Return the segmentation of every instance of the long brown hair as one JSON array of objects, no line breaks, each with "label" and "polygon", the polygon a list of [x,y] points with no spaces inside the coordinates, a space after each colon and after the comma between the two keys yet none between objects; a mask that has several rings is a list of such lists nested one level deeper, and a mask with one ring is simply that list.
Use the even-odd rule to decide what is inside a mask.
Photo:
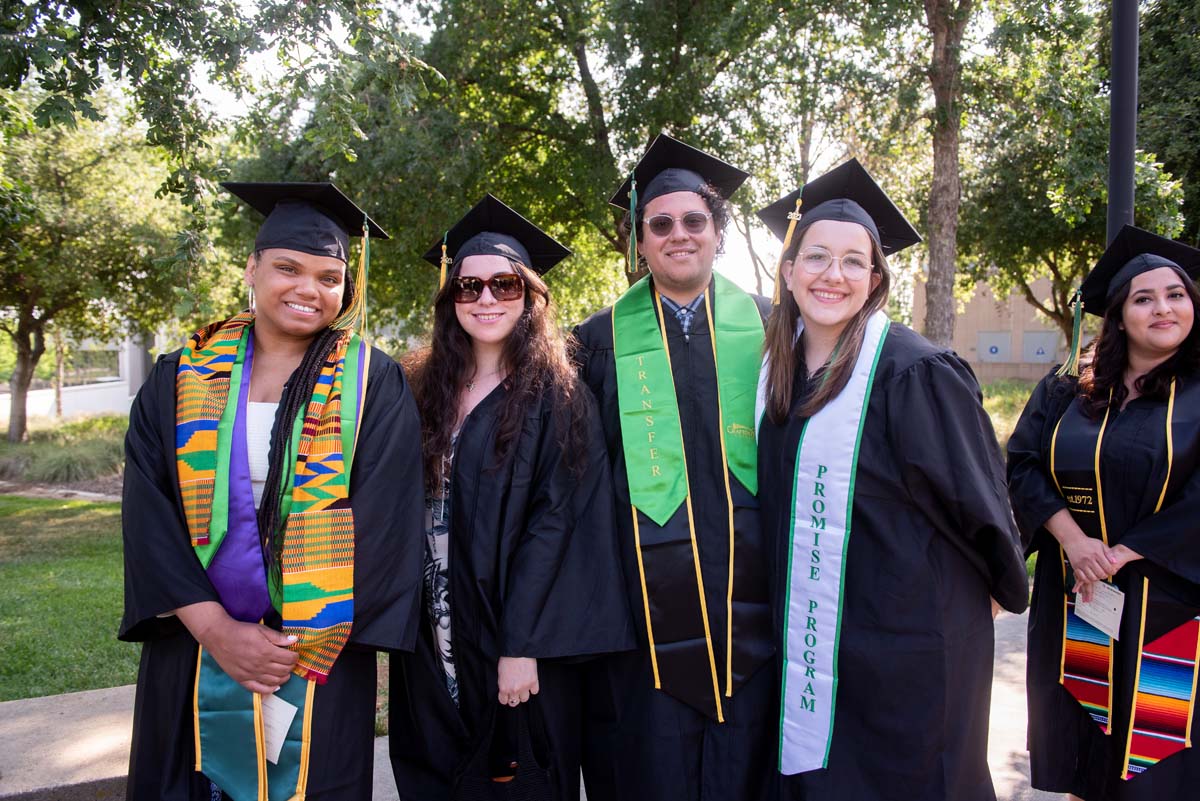
[{"label": "long brown hair", "polygon": [[[1128,336],[1121,328],[1123,320],[1123,307],[1130,293],[1132,280],[1116,292],[1106,307],[1101,332],[1090,347],[1090,357],[1080,371],[1079,384],[1084,409],[1092,419],[1099,419],[1110,406],[1120,410],[1129,394],[1123,377],[1128,365]],[[1171,381],[1177,375],[1193,373],[1200,367],[1200,325],[1196,324],[1195,315],[1200,315],[1200,292],[1193,281],[1181,269],[1170,267],[1178,274],[1193,305],[1194,315],[1192,329],[1174,355],[1135,380],[1135,387],[1140,396],[1165,401]]]},{"label": "long brown hair", "polygon": [[[572,469],[582,465],[587,442],[587,402],[567,354],[565,340],[556,323],[555,309],[544,281],[524,265],[510,259],[515,270],[525,281],[524,310],[503,348],[501,358],[507,392],[500,414],[495,447],[496,464],[503,460],[519,434],[527,411],[548,394],[552,399],[561,446]],[[443,462],[451,454],[451,442],[457,419],[460,394],[475,365],[471,339],[458,321],[453,296],[453,279],[461,269],[461,261],[452,268],[445,284],[434,297],[434,322],[430,346],[409,355],[404,360],[421,418],[425,481],[428,491],[440,491]]]},{"label": "long brown hair", "polygon": [[[862,346],[870,316],[885,306],[890,292],[891,274],[880,246],[872,239],[872,275],[880,276],[877,285],[870,291],[864,305],[847,324],[838,338],[831,360],[823,370],[813,369],[813,378],[819,372],[824,372],[814,391],[808,392],[808,387],[796,388],[794,382],[796,358],[796,326],[801,313],[792,292],[781,290],[779,303],[773,310],[767,322],[764,347],[767,358],[766,411],[770,420],[778,425],[786,421],[794,394],[798,390],[807,394],[796,416],[809,418],[838,395],[849,381]],[[795,237],[780,261],[794,261],[802,245],[804,235]]]}]

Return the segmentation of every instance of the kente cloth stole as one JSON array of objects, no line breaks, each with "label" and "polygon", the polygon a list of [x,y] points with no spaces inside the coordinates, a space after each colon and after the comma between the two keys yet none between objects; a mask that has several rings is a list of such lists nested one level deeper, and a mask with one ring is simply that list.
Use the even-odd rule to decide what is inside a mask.
[{"label": "kente cloth stole", "polygon": [[[685,450],[660,297],[651,287],[649,275],[633,285],[614,305],[612,317],[619,414],[645,615],[655,686],[716,720],[724,721],[721,695],[731,696],[736,686],[733,592],[735,561],[731,474],[752,494],[757,493],[757,469],[753,414],[758,365],[764,335],[761,317],[752,298],[715,272],[712,287],[705,295],[719,393],[718,416],[724,461],[729,557],[726,603],[725,653],[718,656],[714,650],[687,471]],[[723,689],[717,659],[723,663],[725,678]]]},{"label": "kente cloth stole", "polygon": [[[883,312],[876,312],[869,318],[863,342],[850,378],[843,390],[804,424],[797,447],[789,531],[787,595],[785,605],[779,752],[779,772],[791,775],[827,767],[833,732],[838,688],[838,652],[842,614],[842,580],[851,531],[856,476],[861,440],[877,366],[891,322]],[[766,363],[764,359],[757,409],[760,417],[765,409]]]},{"label": "kente cloth stole", "polygon": [[[238,801],[303,801],[307,781],[313,695],[317,684],[324,683],[349,635],[353,619],[354,522],[349,500],[349,478],[369,365],[369,351],[359,337],[346,330],[322,367],[309,403],[297,420],[278,423],[292,427],[287,459],[294,453],[294,468],[283,475],[280,518],[284,527],[280,587],[273,579],[265,590],[272,605],[282,613],[283,631],[299,638],[291,648],[299,653],[295,674],[270,700],[246,690],[224,672],[210,655],[199,649],[193,703],[196,767]],[[193,546],[204,568],[213,568],[223,542],[238,539],[244,525],[244,486],[231,486],[235,431],[244,433],[245,396],[253,317],[244,313],[196,332],[182,352],[176,378],[176,458],[185,516]],[[277,698],[297,709],[285,732],[273,732],[271,716],[264,716],[264,705],[283,705]],[[266,748],[272,734],[283,741],[277,756]]]},{"label": "kente cloth stole", "polygon": [[[284,526],[283,548],[280,556],[282,587],[270,586],[271,599],[283,616],[283,632],[297,636],[297,675],[323,683],[348,637],[353,619],[353,578],[354,522],[349,500],[349,477],[369,358],[361,338],[346,331],[323,366],[304,414],[279,425],[292,425],[291,453],[296,455],[294,469],[285,473],[280,516]],[[228,531],[230,451],[240,392],[247,341],[251,335],[253,316],[244,314],[198,331],[182,351],[176,378],[176,454],[180,488],[192,543],[202,564],[208,568]]]},{"label": "kente cloth stole", "polygon": [[[1137,643],[1117,645],[1111,638],[1077,616],[1072,592],[1075,576],[1060,547],[1064,586],[1064,623],[1060,682],[1106,734],[1112,734],[1114,649],[1134,647],[1137,654],[1121,773],[1127,781],[1164,758],[1191,746],[1190,733],[1196,698],[1198,650],[1200,646],[1200,625],[1191,609],[1179,620],[1179,607],[1164,597],[1146,578],[1131,583],[1125,599],[1125,616],[1138,615],[1139,622]],[[1103,436],[1110,414],[1097,422],[1089,418],[1076,400],[1056,425],[1051,445],[1051,471],[1059,491],[1066,501],[1074,520],[1087,535],[1110,544],[1099,465]],[[1167,474],[1158,496],[1155,512],[1162,508],[1171,478],[1172,432],[1177,387],[1171,383],[1164,438],[1168,461]],[[1147,631],[1158,633],[1147,643]],[[1163,618],[1176,621],[1162,627]],[[1112,538],[1119,542],[1120,531]]]}]

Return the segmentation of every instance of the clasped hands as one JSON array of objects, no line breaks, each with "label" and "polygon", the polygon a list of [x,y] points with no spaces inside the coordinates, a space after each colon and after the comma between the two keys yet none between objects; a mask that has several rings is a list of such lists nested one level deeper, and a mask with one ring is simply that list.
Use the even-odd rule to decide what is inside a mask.
[{"label": "clasped hands", "polygon": [[299,655],[288,647],[296,642],[296,638],[257,623],[242,622],[231,618],[219,603],[210,601],[193,604],[176,609],[175,613],[202,647],[209,652],[225,672],[247,690],[262,694],[273,694],[287,681]]},{"label": "clasped hands", "polygon": [[1067,559],[1075,572],[1076,582],[1072,591],[1078,594],[1084,602],[1091,601],[1094,582],[1106,580],[1114,575],[1129,562],[1139,560],[1142,556],[1126,546],[1118,544],[1110,548],[1101,541],[1087,536],[1081,530],[1077,535],[1065,537],[1062,543]]}]

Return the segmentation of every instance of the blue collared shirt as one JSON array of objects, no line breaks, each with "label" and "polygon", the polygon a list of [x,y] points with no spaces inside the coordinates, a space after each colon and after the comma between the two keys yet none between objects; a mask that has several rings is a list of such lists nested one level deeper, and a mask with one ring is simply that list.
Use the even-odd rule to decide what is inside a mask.
[{"label": "blue collared shirt", "polygon": [[705,296],[703,292],[687,304],[682,306],[664,295],[660,296],[664,309],[674,314],[679,323],[683,333],[689,335],[692,322]]}]

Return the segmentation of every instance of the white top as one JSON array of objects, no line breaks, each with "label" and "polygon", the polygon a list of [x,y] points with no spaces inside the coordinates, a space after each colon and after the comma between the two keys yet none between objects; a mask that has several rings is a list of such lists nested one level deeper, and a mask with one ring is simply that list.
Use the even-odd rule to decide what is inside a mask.
[{"label": "white top", "polygon": [[255,508],[260,506],[269,467],[269,454],[271,433],[279,403],[248,402],[246,425],[248,462]]}]

